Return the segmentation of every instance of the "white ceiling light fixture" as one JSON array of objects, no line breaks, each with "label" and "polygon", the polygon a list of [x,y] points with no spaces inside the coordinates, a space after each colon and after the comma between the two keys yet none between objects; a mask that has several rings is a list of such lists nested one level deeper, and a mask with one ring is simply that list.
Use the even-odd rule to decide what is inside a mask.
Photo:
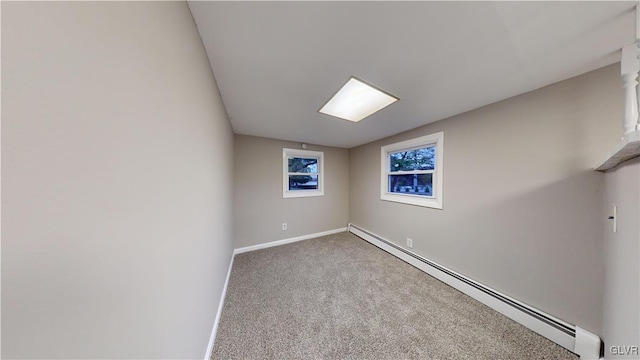
[{"label": "white ceiling light fixture", "polygon": [[357,78],[352,76],[347,82],[318,112],[346,120],[357,122],[382,109],[399,100],[397,97],[392,95]]}]

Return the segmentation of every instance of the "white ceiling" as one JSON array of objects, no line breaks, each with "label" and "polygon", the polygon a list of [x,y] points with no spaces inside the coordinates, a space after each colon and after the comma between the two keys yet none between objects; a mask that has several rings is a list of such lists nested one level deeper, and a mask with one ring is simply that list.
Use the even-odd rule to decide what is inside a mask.
[{"label": "white ceiling", "polygon": [[[554,83],[619,61],[621,47],[634,42],[635,26],[634,2],[201,2],[193,1],[189,4],[206,49],[235,133],[348,148],[382,138]],[[353,75],[400,97],[400,101],[357,123],[342,120],[318,113],[319,108]]]}]

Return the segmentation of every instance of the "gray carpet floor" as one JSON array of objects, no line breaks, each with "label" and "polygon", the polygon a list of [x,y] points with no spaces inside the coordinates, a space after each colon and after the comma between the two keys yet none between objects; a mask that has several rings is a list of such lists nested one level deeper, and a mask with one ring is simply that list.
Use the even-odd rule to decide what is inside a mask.
[{"label": "gray carpet floor", "polygon": [[347,232],[236,255],[211,359],[524,359],[579,359],[576,355],[553,343],[479,302],[355,236]]}]

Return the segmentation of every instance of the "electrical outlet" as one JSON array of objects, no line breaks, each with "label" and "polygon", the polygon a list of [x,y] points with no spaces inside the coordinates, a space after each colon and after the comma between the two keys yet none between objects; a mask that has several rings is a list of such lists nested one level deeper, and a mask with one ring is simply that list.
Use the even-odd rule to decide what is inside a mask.
[{"label": "electrical outlet", "polygon": [[407,246],[407,247],[412,248],[413,248],[413,240],[410,238],[406,238]]},{"label": "electrical outlet", "polygon": [[286,229],[288,228],[287,223],[282,223],[282,230],[284,231],[288,230]]}]

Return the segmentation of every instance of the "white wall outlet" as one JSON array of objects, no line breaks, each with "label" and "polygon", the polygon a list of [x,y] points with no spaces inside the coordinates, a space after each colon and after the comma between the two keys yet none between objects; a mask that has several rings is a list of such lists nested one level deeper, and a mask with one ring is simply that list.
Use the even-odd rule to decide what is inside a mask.
[{"label": "white wall outlet", "polygon": [[287,227],[287,223],[282,223],[282,230],[285,231],[286,231],[288,226]]},{"label": "white wall outlet", "polygon": [[413,240],[410,238],[406,238],[407,246],[407,247],[412,248],[413,248]]}]

